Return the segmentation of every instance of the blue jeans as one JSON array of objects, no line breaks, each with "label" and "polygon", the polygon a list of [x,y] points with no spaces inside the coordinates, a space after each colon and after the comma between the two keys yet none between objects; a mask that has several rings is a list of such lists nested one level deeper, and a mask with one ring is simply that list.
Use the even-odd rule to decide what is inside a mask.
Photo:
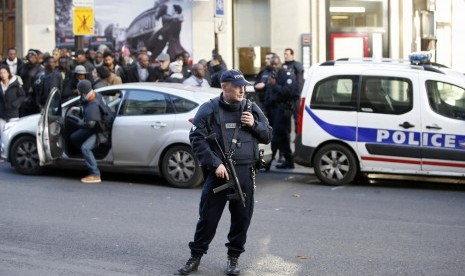
[{"label": "blue jeans", "polygon": [[87,138],[81,146],[81,151],[86,164],[89,170],[91,175],[100,176],[100,171],[97,165],[97,164],[96,160],[92,151],[95,147],[96,146],[97,136],[96,134],[92,134],[91,136]]}]

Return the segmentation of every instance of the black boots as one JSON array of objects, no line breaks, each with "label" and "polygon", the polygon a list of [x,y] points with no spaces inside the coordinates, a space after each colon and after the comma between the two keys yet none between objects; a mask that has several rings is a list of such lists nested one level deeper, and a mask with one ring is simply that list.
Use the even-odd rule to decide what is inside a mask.
[{"label": "black boots", "polygon": [[238,257],[236,257],[228,256],[227,266],[226,273],[228,275],[239,275],[240,273],[240,271],[238,263]]},{"label": "black boots", "polygon": [[277,169],[293,169],[295,168],[294,164],[294,160],[293,156],[290,156],[285,158],[285,161],[277,165],[276,166]]},{"label": "black boots", "polygon": [[178,275],[187,275],[194,271],[197,271],[199,264],[200,264],[201,256],[191,256],[184,266],[178,269],[177,274]]},{"label": "black boots", "polygon": [[[192,272],[198,271],[197,270],[200,263],[201,257],[202,256],[191,256],[184,266],[178,269],[177,273],[174,274],[179,275],[188,275]],[[238,257],[236,257],[228,256],[228,258],[226,272],[227,275],[239,275],[240,271],[238,263]]]}]

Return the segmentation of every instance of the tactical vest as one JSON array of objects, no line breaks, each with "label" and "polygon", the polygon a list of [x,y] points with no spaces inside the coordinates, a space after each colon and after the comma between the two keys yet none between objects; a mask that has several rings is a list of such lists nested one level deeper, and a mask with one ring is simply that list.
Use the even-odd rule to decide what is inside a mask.
[{"label": "tactical vest", "polygon": [[[231,148],[235,130],[237,124],[239,127],[238,132],[236,140],[237,140],[232,157],[236,164],[243,165],[247,164],[252,166],[259,159],[259,153],[258,142],[251,132],[247,130],[250,127],[241,125],[240,118],[246,107],[247,100],[242,101],[240,110],[234,111],[226,111],[221,106],[219,102],[219,97],[211,100],[212,107],[214,112],[213,113],[214,123],[211,124],[211,131],[217,134],[219,142],[225,152],[229,152]],[[223,116],[224,122],[221,122],[220,115],[219,116],[220,109],[223,109]],[[222,132],[221,124],[225,125],[224,126],[225,133]],[[250,108],[252,104],[249,100]],[[224,141],[226,141],[226,145],[224,145]],[[222,138],[224,134],[225,139]]]}]

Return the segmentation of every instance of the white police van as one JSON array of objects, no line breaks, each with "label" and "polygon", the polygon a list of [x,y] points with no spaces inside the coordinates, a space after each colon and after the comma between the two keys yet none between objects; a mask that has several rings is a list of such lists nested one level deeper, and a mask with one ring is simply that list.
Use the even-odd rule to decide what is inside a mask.
[{"label": "white police van", "polygon": [[376,61],[368,60],[354,61],[350,59],[326,62],[310,68],[301,96],[301,105],[298,131],[295,142],[295,162],[301,165],[313,167],[316,175],[323,183],[334,185],[344,185],[351,182],[360,173],[384,173],[464,177],[465,173],[465,76],[449,69],[424,64],[425,54],[411,55],[411,62],[387,60]]}]

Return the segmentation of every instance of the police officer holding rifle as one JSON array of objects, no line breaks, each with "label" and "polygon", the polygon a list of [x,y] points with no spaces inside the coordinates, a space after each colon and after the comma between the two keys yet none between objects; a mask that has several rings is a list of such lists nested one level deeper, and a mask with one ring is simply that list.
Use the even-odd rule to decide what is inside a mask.
[{"label": "police officer holding rifle", "polygon": [[194,153],[201,163],[204,169],[205,181],[202,192],[199,211],[200,216],[195,231],[194,240],[189,243],[191,255],[186,264],[177,271],[177,275],[186,275],[197,270],[202,256],[206,254],[210,243],[213,239],[224,208],[228,201],[231,215],[231,226],[228,234],[227,251],[226,275],[239,275],[238,258],[245,251],[244,246],[246,242],[247,231],[253,214],[254,202],[255,166],[259,158],[259,143],[268,144],[271,140],[272,130],[267,119],[259,107],[245,98],[245,86],[250,84],[245,79],[242,73],[237,70],[226,70],[221,77],[222,94],[202,105],[199,109],[193,121],[193,125],[190,135],[190,139]]}]

